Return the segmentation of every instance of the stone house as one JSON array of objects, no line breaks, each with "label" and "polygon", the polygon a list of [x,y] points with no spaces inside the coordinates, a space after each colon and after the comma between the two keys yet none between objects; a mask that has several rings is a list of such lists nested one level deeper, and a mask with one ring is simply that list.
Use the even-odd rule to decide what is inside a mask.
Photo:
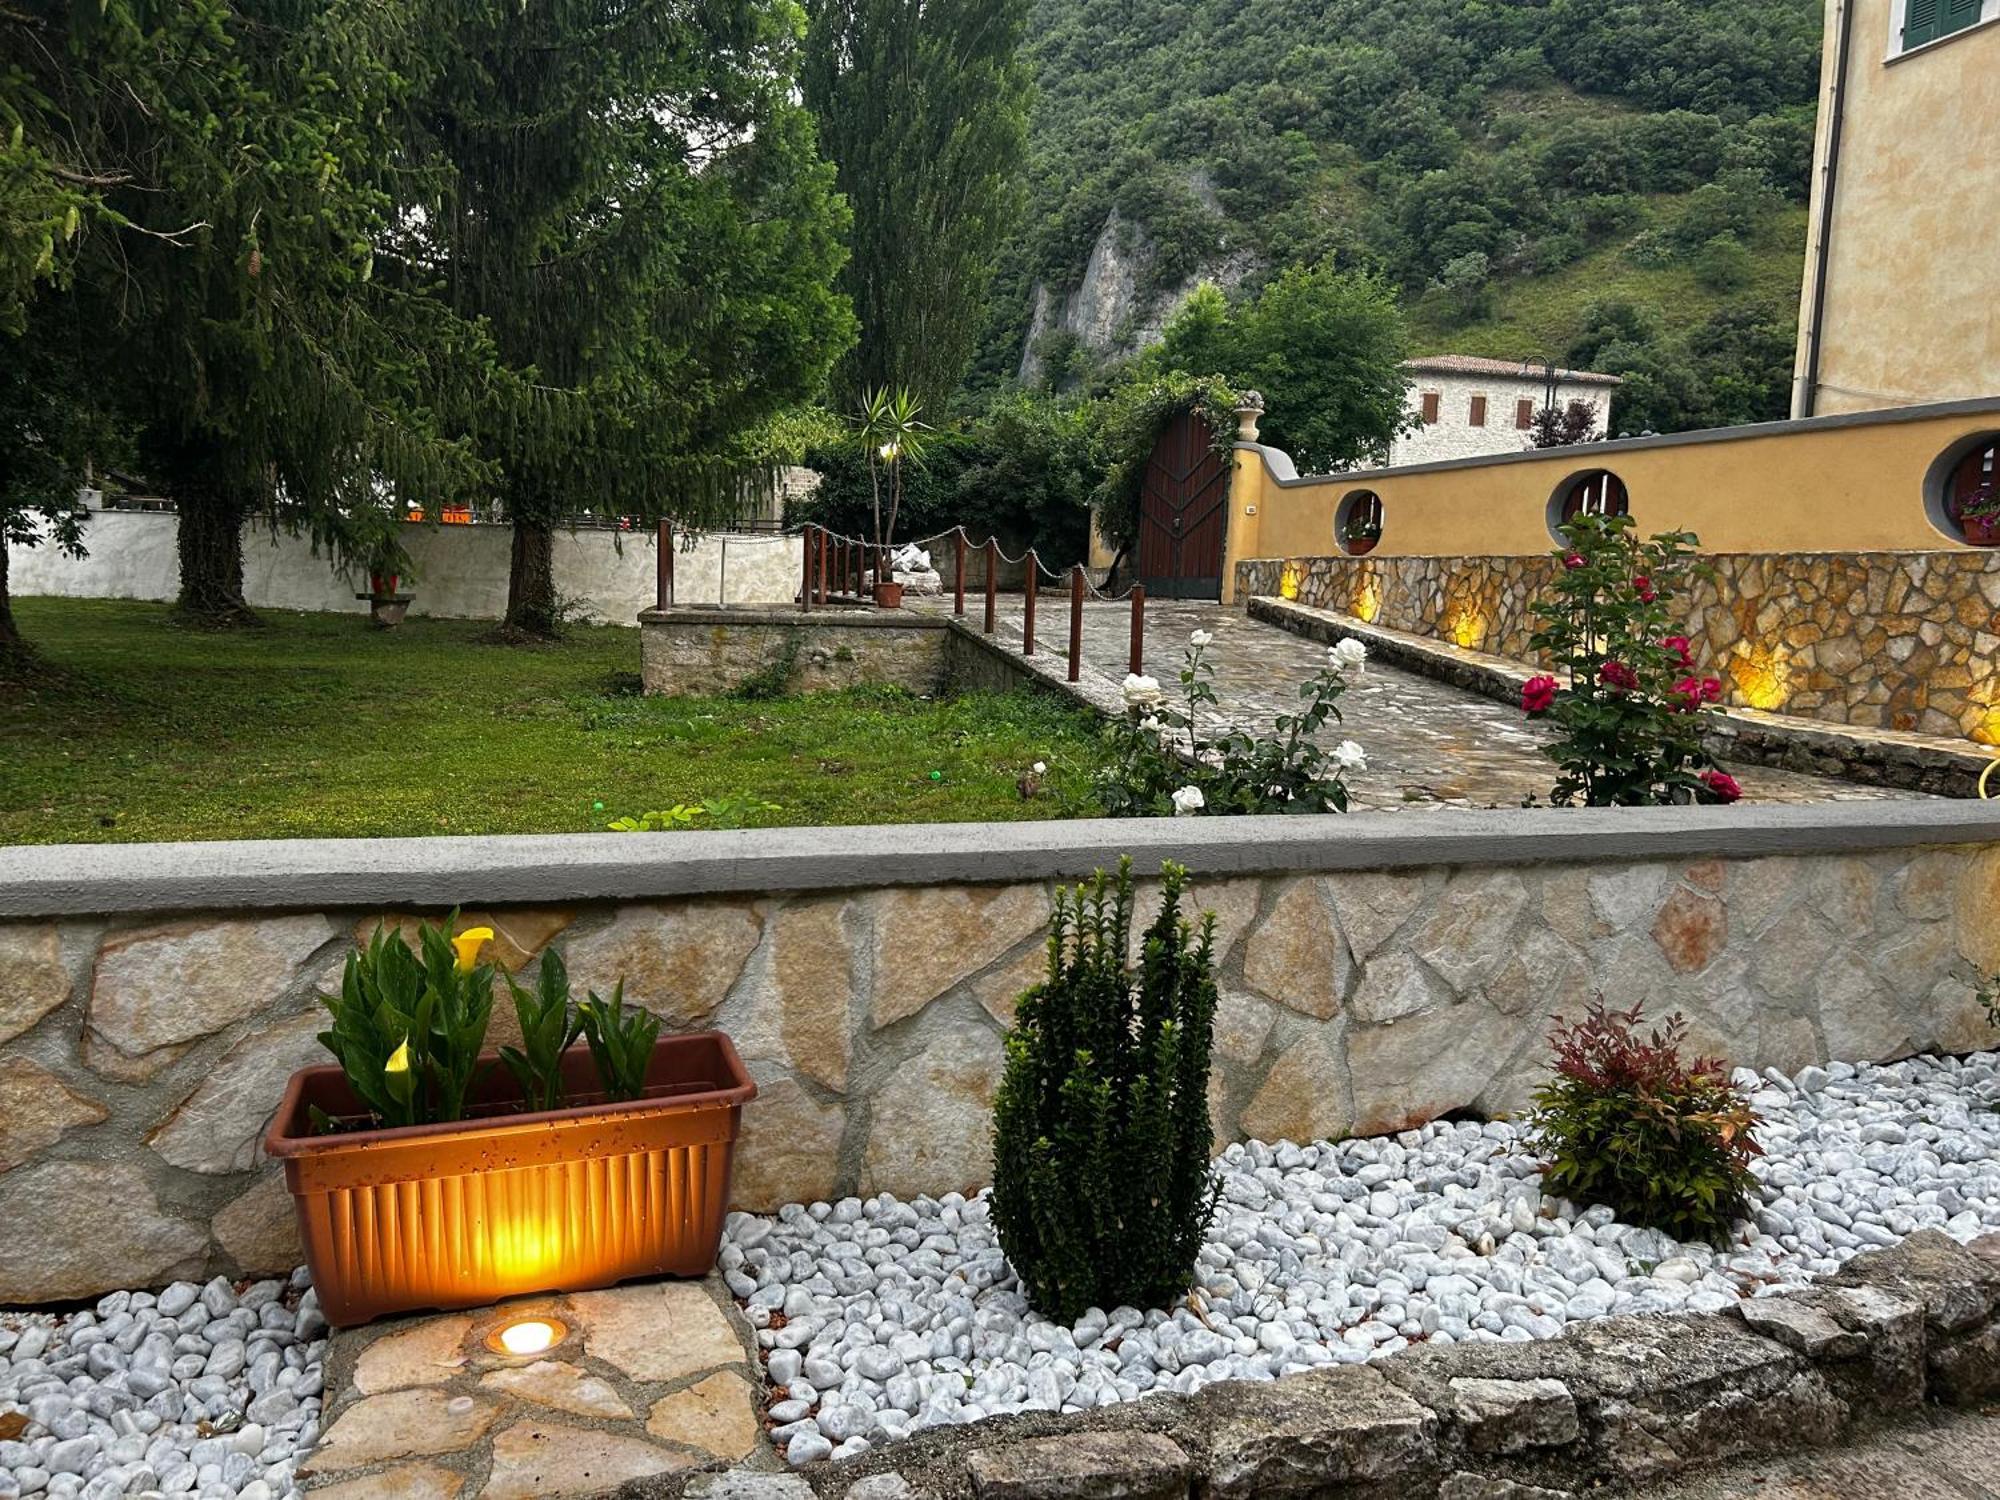
[{"label": "stone house", "polygon": [[1558,408],[1577,398],[1597,407],[1599,433],[1611,432],[1611,398],[1620,378],[1595,372],[1555,369],[1533,363],[1449,354],[1410,359],[1401,366],[1408,378],[1405,407],[1422,424],[1393,442],[1388,467],[1517,452],[1525,448],[1533,414],[1553,397]]}]

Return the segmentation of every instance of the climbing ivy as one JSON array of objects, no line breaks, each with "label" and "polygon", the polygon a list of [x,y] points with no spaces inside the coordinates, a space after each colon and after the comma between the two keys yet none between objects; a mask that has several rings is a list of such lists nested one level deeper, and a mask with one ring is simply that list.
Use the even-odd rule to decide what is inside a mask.
[{"label": "climbing ivy", "polygon": [[1105,401],[1100,428],[1101,447],[1109,463],[1095,496],[1102,536],[1115,548],[1130,548],[1137,535],[1140,489],[1145,469],[1159,434],[1171,422],[1188,411],[1197,411],[1213,433],[1213,450],[1226,459],[1237,437],[1237,411],[1244,397],[1220,375],[1193,376],[1172,370],[1149,379],[1135,380],[1116,388]]}]

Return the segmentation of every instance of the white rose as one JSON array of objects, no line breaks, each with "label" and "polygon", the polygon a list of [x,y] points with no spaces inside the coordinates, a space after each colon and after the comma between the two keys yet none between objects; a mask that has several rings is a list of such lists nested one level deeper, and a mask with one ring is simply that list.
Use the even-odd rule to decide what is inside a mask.
[{"label": "white rose", "polygon": [[1037,761],[1032,764],[1032,773],[1038,776],[1046,773],[1047,767],[1045,762]]},{"label": "white rose", "polygon": [[1214,637],[1211,632],[1197,629],[1190,634],[1190,644],[1197,649],[1206,647],[1212,643]]},{"label": "white rose", "polygon": [[1157,734],[1163,731],[1165,726],[1162,720],[1152,715],[1147,715],[1140,720],[1139,728],[1148,732]]},{"label": "white rose", "polygon": [[1345,638],[1328,649],[1329,660],[1333,667],[1344,676],[1359,675],[1364,671],[1368,653],[1366,646],[1361,641],[1351,638]]},{"label": "white rose", "polygon": [[1343,770],[1366,770],[1366,753],[1359,744],[1351,740],[1343,740],[1332,750],[1332,757]]},{"label": "white rose", "polygon": [[1171,798],[1176,816],[1192,815],[1205,807],[1205,797],[1199,789],[1193,786],[1184,786],[1173,792]]},{"label": "white rose", "polygon": [[1123,699],[1128,708],[1150,708],[1160,703],[1164,697],[1157,678],[1136,674],[1128,674],[1122,686]]}]

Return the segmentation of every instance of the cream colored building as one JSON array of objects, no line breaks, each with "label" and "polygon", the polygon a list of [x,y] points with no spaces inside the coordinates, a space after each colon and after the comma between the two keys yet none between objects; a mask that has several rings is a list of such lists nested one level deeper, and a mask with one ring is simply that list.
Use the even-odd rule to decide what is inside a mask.
[{"label": "cream colored building", "polygon": [[1797,418],[2000,394],[2000,7],[2000,0],[1827,0],[1811,213],[1792,411]]}]

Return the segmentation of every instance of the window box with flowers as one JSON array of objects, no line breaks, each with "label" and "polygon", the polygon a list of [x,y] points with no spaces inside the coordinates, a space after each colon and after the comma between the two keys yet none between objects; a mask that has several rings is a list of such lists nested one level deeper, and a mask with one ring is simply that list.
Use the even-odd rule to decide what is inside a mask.
[{"label": "window box with flowers", "polygon": [[453,937],[425,923],[414,951],[399,933],[383,929],[347,959],[339,994],[321,996],[333,1023],[319,1038],[339,1063],[295,1072],[265,1140],[270,1157],[283,1161],[305,1251],[324,1312],[334,1326],[351,1326],[395,1311],[473,1306],[531,1292],[592,1288],[639,1276],[703,1274],[713,1265],[725,1214],[740,1110],[757,1092],[728,1038],[717,1031],[660,1037],[658,1017],[624,1003],[623,988],[573,1004],[561,958],[546,952],[533,989],[505,979],[522,1033],[521,1045],[482,1051],[494,999],[495,968],[477,959],[492,930],[474,927]]},{"label": "window box with flowers", "polygon": [[1960,525],[1966,541],[1975,546],[2000,546],[2000,488],[1985,484],[1960,503],[1959,512]]}]

